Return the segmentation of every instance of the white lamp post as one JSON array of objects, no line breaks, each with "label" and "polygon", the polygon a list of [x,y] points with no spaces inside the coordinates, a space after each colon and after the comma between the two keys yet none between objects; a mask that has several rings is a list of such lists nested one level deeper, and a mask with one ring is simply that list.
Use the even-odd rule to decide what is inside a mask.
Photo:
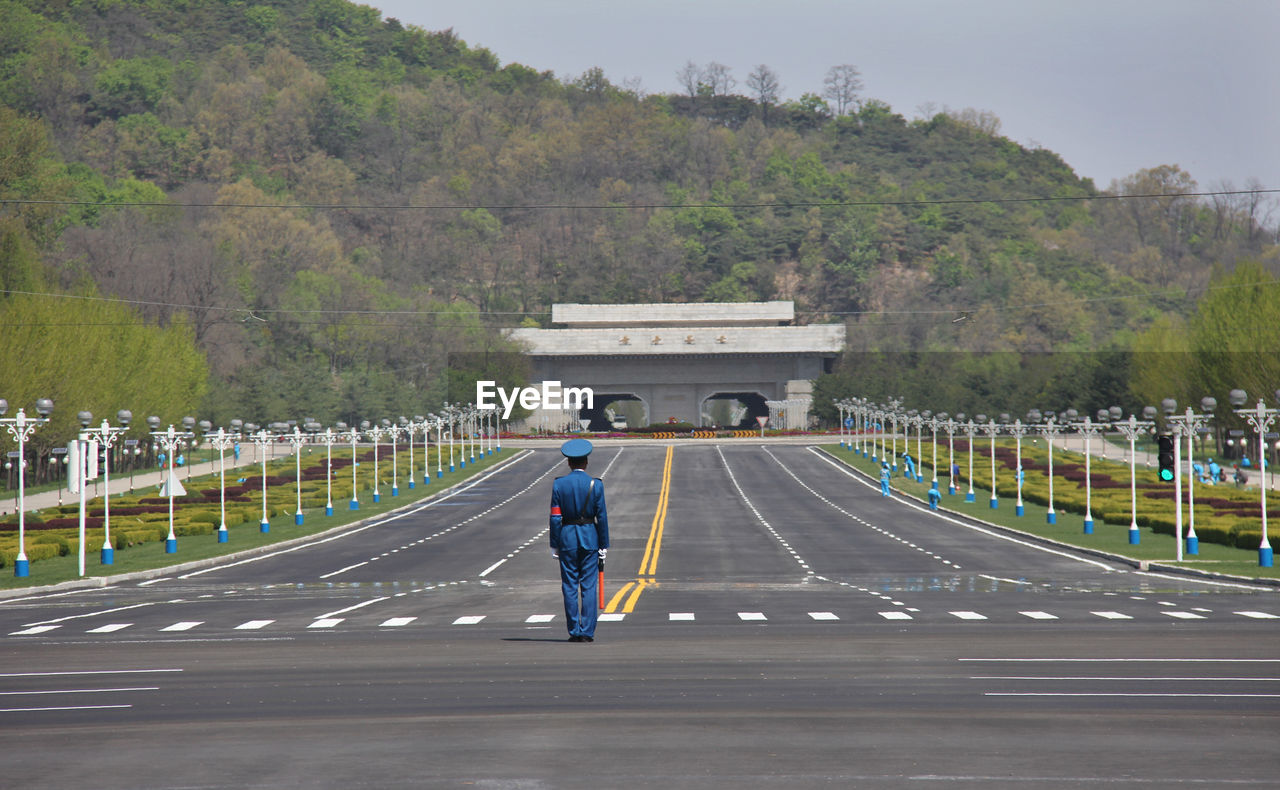
[{"label": "white lamp post", "polygon": [[291,433],[285,433],[284,437],[289,441],[295,455],[296,498],[294,520],[296,526],[304,525],[304,516],[301,503],[301,463],[302,447],[309,442],[310,437],[302,433],[299,427],[295,422]]},{"label": "white lamp post", "polygon": [[975,420],[971,419],[967,421],[966,429],[968,441],[968,489],[965,496],[965,502],[976,502],[976,496],[973,481],[974,452],[975,426]]},{"label": "white lamp post", "polygon": [[892,422],[892,452],[890,456],[891,472],[896,473],[898,466],[897,439],[897,435],[899,416],[899,409],[903,401],[901,397],[889,399],[889,416]]},{"label": "white lamp post", "polygon": [[430,435],[431,425],[429,417],[418,415],[414,417],[422,432],[423,439],[422,448],[424,461],[424,465],[422,481],[424,485],[428,485],[431,479],[430,458]]},{"label": "white lamp post", "polygon": [[[955,470],[954,457],[954,437],[957,426],[958,428],[957,418],[947,418],[946,425],[949,446],[948,455],[948,468],[949,490],[949,495],[955,495],[957,492],[954,470]],[[956,417],[963,418],[963,413],[959,413]]]},{"label": "white lamp post", "polygon": [[[114,561],[114,547],[110,538],[110,520],[109,503],[110,495],[109,472],[111,450],[122,433],[128,430],[132,419],[132,412],[123,409],[117,412],[118,427],[111,427],[105,418],[100,427],[94,428],[85,426],[83,433],[94,438],[104,450],[103,477],[104,481],[104,542],[100,552],[100,564],[111,565]],[[80,549],[80,575],[84,575],[85,540],[82,533]],[[83,491],[85,480],[81,475],[81,486]],[[86,459],[83,453],[82,461]]]},{"label": "white lamp post", "polygon": [[1107,412],[1099,409],[1098,416],[1099,422],[1095,424],[1087,414],[1083,421],[1073,424],[1076,431],[1084,437],[1084,448],[1086,480],[1086,508],[1083,525],[1083,534],[1093,534],[1095,526],[1091,511],[1091,444],[1092,438],[1100,433],[1107,419]]},{"label": "white lamp post", "polygon": [[20,408],[14,418],[2,418],[7,411],[8,402],[0,398],[0,421],[18,443],[18,491],[19,545],[14,567],[15,577],[29,577],[29,561],[25,551],[25,443],[35,428],[47,422],[53,409],[53,403],[51,399],[43,398],[36,401],[37,418],[26,417],[24,410]]},{"label": "white lamp post", "polygon": [[408,486],[411,491],[416,487],[415,470],[415,455],[414,438],[421,421],[421,417],[415,416],[413,420],[407,420],[402,417],[402,424],[407,433],[407,440],[409,448],[409,461]]},{"label": "white lamp post", "polygon": [[1021,440],[1029,432],[1029,426],[1024,424],[1020,419],[1016,419],[1012,425],[1007,426],[1008,432],[1015,436],[1016,456],[1015,476],[1017,493],[1015,509],[1015,515],[1020,516],[1025,515],[1025,509],[1022,494],[1024,479],[1024,472],[1021,460]]},{"label": "white lamp post", "polygon": [[929,423],[931,428],[933,449],[932,454],[932,480],[931,489],[938,490],[938,475],[937,471],[938,463],[938,441],[937,436],[938,428],[944,423],[948,416],[946,412],[941,412],[929,418]]},{"label": "white lamp post", "polygon": [[[272,443],[273,437],[266,427],[258,428],[252,424],[245,427],[253,433],[250,438],[258,451],[261,462],[261,472],[262,516],[260,522],[260,533],[266,533],[270,532],[267,486],[267,469],[268,449]],[[279,424],[271,424],[273,429]],[[256,432],[252,432],[256,428]]]},{"label": "white lamp post", "polygon": [[349,428],[341,421],[337,425],[340,437],[344,436],[351,442],[352,462],[352,492],[348,510],[359,510],[358,491],[358,465],[357,444],[360,434],[359,429],[354,425]]},{"label": "white lamp post", "polygon": [[[1201,399],[1202,414],[1196,414],[1191,407],[1187,407],[1184,414],[1176,415],[1167,406],[1171,403],[1176,409],[1176,401],[1165,399],[1166,411],[1166,418],[1174,429],[1175,437],[1186,437],[1187,507],[1187,529],[1185,539],[1185,550],[1188,555],[1198,555],[1198,537],[1195,532],[1194,519],[1194,438],[1198,432],[1206,426],[1217,405],[1216,399],[1207,396]],[[1179,505],[1174,509],[1178,536],[1182,535],[1181,500],[1181,485],[1182,465],[1180,457],[1181,442],[1175,439],[1175,494]],[[1182,558],[1183,542],[1179,536],[1177,540],[1176,557],[1180,562]]]},{"label": "white lamp post", "polygon": [[1109,414],[1116,422],[1112,424],[1129,439],[1129,458],[1131,470],[1131,522],[1128,535],[1130,545],[1138,545],[1140,541],[1140,535],[1136,521],[1136,437],[1140,433],[1149,431],[1154,425],[1152,418],[1155,413],[1154,407],[1144,407],[1144,415],[1147,419],[1139,421],[1136,416],[1131,414],[1127,421],[1119,421],[1119,415],[1123,413],[1119,407],[1111,407]]},{"label": "white lamp post", "polygon": [[[1261,513],[1261,541],[1258,552],[1260,567],[1273,567],[1273,551],[1269,543],[1267,522],[1266,499],[1266,491],[1267,487],[1266,474],[1267,459],[1266,434],[1280,412],[1280,408],[1267,409],[1263,400],[1259,398],[1254,408],[1243,408],[1248,396],[1243,389],[1233,389],[1229,394],[1229,400],[1236,414],[1244,418],[1257,432],[1259,439],[1259,482]],[[1280,389],[1275,392],[1276,399],[1280,403]]]},{"label": "white lamp post", "polygon": [[922,482],[922,449],[921,428],[923,420],[918,411],[913,409],[908,412],[904,419],[904,455],[909,454],[910,446],[910,427],[916,428],[917,448],[915,459],[915,468],[913,477],[915,482]]},{"label": "white lamp post", "polygon": [[977,419],[981,424],[982,430],[990,437],[991,477],[991,494],[988,506],[992,509],[998,509],[996,469],[995,438],[1001,428],[994,419],[983,421],[983,415],[979,415]]},{"label": "white lamp post", "polygon": [[436,457],[437,465],[436,474],[437,480],[443,476],[443,455],[442,451],[444,444],[444,420],[442,415],[430,414],[429,418],[432,422],[437,434],[436,451]]},{"label": "white lamp post", "polygon": [[[325,515],[330,516],[334,515],[334,511],[332,495],[333,472],[332,469],[332,448],[335,440],[339,438],[332,428],[324,428],[323,439],[326,446],[326,496]],[[339,423],[340,428],[343,424]]]},{"label": "white lamp post", "polygon": [[401,417],[399,422],[393,422],[384,418],[382,422],[383,429],[389,434],[392,444],[393,477],[392,484],[392,496],[395,497],[399,495],[398,477],[398,438],[404,431],[402,424],[405,418]]},{"label": "white lamp post", "polygon": [[367,420],[361,423],[365,433],[372,438],[373,442],[374,456],[374,479],[372,497],[374,503],[380,503],[379,470],[379,440],[384,431],[383,427],[376,423],[369,424]]},{"label": "white lamp post", "polygon": [[444,417],[447,421],[449,434],[449,454],[450,462],[449,466],[451,474],[455,471],[454,446],[454,435],[455,407],[445,402],[443,412]]},{"label": "white lamp post", "polygon": [[1045,521],[1049,524],[1056,524],[1056,515],[1053,496],[1054,491],[1053,484],[1053,444],[1062,431],[1062,426],[1057,423],[1054,416],[1050,414],[1044,423],[1039,426],[1041,434],[1046,438],[1048,457],[1048,507]]},{"label": "white lamp post", "polygon": [[[176,450],[184,441],[192,435],[188,432],[178,433],[172,424],[164,431],[158,430],[161,422],[157,416],[149,416],[147,421],[151,434],[158,445],[164,447],[168,457],[168,472],[164,486],[168,500],[168,512],[169,530],[165,545],[165,552],[171,554],[177,552],[176,537],[174,529],[174,490],[178,483],[174,470],[174,457]],[[193,418],[184,418],[184,423],[189,419]]]},{"label": "white lamp post", "polygon": [[219,451],[220,497],[220,523],[217,533],[217,542],[224,543],[229,542],[229,534],[225,517],[225,451],[232,448],[241,438],[242,420],[234,419],[230,422],[231,432],[226,431],[223,427],[219,427],[217,433],[211,436],[206,429],[206,435],[213,447]]}]

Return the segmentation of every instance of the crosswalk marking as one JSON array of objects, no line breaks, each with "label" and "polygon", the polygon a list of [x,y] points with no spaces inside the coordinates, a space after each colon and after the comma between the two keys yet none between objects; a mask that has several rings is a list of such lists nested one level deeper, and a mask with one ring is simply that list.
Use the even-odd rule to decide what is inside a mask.
[{"label": "crosswalk marking", "polygon": [[[276,628],[332,629],[350,620],[340,617],[321,617],[302,625],[273,619],[253,619],[231,626],[234,630],[253,631]],[[1157,614],[1185,621],[1208,620],[1215,616],[1214,611],[1202,608],[1168,609],[1163,607],[1148,614]],[[433,617],[426,621],[430,624],[476,625],[495,622],[491,615],[463,615],[451,620],[443,620]],[[10,636],[32,636],[47,634],[63,626],[47,622],[27,626],[9,633]],[[909,621],[921,616],[917,608],[875,612],[881,619],[893,621]],[[1060,620],[1065,615],[1041,610],[1016,610],[1016,614],[1027,619],[1044,622]],[[106,623],[86,630],[85,634],[110,634],[137,627],[137,623]],[[832,611],[804,612],[813,622],[838,622],[856,616],[848,613],[838,614]],[[983,613],[971,610],[946,611],[952,617],[969,621],[985,621],[1004,613]],[[1089,610],[1089,614],[1099,618],[1115,621],[1132,621],[1141,616],[1113,610]],[[707,617],[707,612],[676,611],[666,613],[667,622],[694,622]],[[1256,610],[1230,611],[1231,615],[1261,621],[1280,620],[1280,614]],[[164,632],[184,632],[206,625],[206,621],[178,621],[157,630]],[[416,615],[387,618],[378,624],[381,628],[398,628],[421,620]],[[734,612],[739,622],[766,623],[771,616],[760,611]],[[559,618],[554,614],[531,614],[522,620],[528,624],[548,624]],[[627,616],[622,613],[601,613],[598,620],[603,623],[620,622]],[[1228,614],[1228,610],[1218,610],[1216,616],[1220,618]]]},{"label": "crosswalk marking", "polygon": [[10,636],[23,635],[34,635],[44,633],[61,627],[57,625],[42,625],[38,626],[33,626],[26,629],[9,633]]},{"label": "crosswalk marking", "polygon": [[112,633],[130,627],[132,623],[112,623],[88,630],[87,633]]},{"label": "crosswalk marking", "polygon": [[189,630],[203,624],[203,621],[181,621],[160,629],[158,630],[165,632],[179,632]]},{"label": "crosswalk marking", "polygon": [[235,627],[235,630],[258,630],[275,622],[275,620],[250,620]]},{"label": "crosswalk marking", "polygon": [[390,618],[380,623],[380,627],[402,627],[411,623],[418,618],[414,616],[406,616],[404,617],[396,617]]}]

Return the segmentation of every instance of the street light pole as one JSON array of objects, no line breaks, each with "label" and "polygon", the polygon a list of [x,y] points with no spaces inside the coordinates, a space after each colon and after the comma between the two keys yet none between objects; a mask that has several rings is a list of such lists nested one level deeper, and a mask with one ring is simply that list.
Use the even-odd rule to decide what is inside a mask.
[{"label": "street light pole", "polygon": [[1024,516],[1025,510],[1022,494],[1024,479],[1024,472],[1021,461],[1021,440],[1028,432],[1029,426],[1022,423],[1021,419],[1015,419],[1014,423],[1008,427],[1009,432],[1015,436],[1016,456],[1016,464],[1015,475],[1017,494],[1015,512],[1016,516]]},{"label": "street light pole", "polygon": [[1039,427],[1046,439],[1048,454],[1048,507],[1046,518],[1048,524],[1056,524],[1056,513],[1054,509],[1053,489],[1053,443],[1062,431],[1062,427],[1056,423],[1054,416],[1049,416],[1045,423]]},{"label": "street light pole", "polygon": [[189,432],[177,433],[173,425],[169,425],[167,431],[158,430],[161,423],[159,418],[155,416],[147,417],[147,422],[154,440],[165,448],[169,467],[164,486],[168,500],[168,514],[169,530],[165,544],[165,552],[171,554],[177,552],[177,543],[174,528],[174,489],[178,483],[174,470],[174,457],[176,449],[187,438],[191,436]]},{"label": "street light pole", "polygon": [[954,436],[957,425],[957,418],[947,418],[946,425],[949,446],[948,453],[948,468],[949,494],[954,496],[957,492],[954,470],[955,470],[954,457]]},{"label": "street light pole", "polygon": [[[1085,415],[1084,420],[1074,425],[1078,433],[1084,437],[1085,443],[1084,448],[1086,479],[1086,508],[1083,526],[1083,534],[1093,534],[1095,526],[1091,511],[1091,444],[1092,438],[1100,433],[1103,425],[1092,421],[1089,415]],[[1105,423],[1107,413],[1101,409],[1098,413],[1099,423]]]},{"label": "street light pole", "polygon": [[937,434],[939,426],[948,418],[946,412],[942,412],[929,418],[929,422],[932,434],[932,477],[931,488],[938,491],[938,475],[937,471],[938,449],[938,443]]},{"label": "street light pole", "polygon": [[267,462],[268,456],[267,449],[271,444],[273,437],[268,431],[266,427],[262,427],[252,436],[252,440],[260,452],[261,460],[261,473],[262,483],[261,487],[262,497],[262,517],[260,523],[260,533],[268,533],[270,529],[267,488]]},{"label": "street light pole", "polygon": [[999,432],[1000,427],[993,418],[981,426],[990,438],[991,474],[991,495],[988,506],[992,509],[998,509],[996,477],[996,467],[995,438]]},{"label": "street light pole", "polygon": [[973,418],[967,421],[968,453],[968,490],[965,497],[965,502],[976,502],[976,497],[973,482],[974,449],[975,425]]},{"label": "street light pole", "polygon": [[[1136,416],[1131,414],[1128,420],[1123,422],[1119,421],[1112,423],[1116,428],[1129,439],[1129,458],[1131,470],[1131,522],[1128,534],[1128,541],[1130,545],[1138,545],[1140,541],[1140,535],[1136,521],[1136,438],[1139,433],[1147,431],[1154,425],[1154,421],[1146,420],[1139,421]],[[1116,420],[1119,407],[1112,407],[1109,414]],[[1145,407],[1144,416],[1149,412],[1154,412],[1153,407]]]},{"label": "street light pole", "polygon": [[[100,552],[100,564],[109,565],[114,564],[114,547],[110,538],[110,520],[109,503],[110,495],[109,472],[111,449],[120,435],[129,429],[132,418],[132,412],[122,409],[116,414],[120,427],[112,428],[106,419],[103,420],[101,426],[97,428],[84,427],[84,433],[96,438],[104,450],[103,476],[104,480],[104,542]],[[84,576],[84,540],[82,535],[80,551],[81,576]],[[83,488],[84,480],[83,474],[80,481]]]},{"label": "street light pole", "polygon": [[225,517],[225,451],[235,445],[241,438],[240,430],[243,424],[239,419],[231,421],[232,432],[228,432],[220,426],[215,434],[210,437],[206,430],[206,436],[210,438],[211,445],[219,451],[220,499],[220,523],[217,533],[217,542],[224,543],[229,542],[229,534]]},{"label": "street light pole", "polygon": [[12,418],[2,418],[8,407],[8,402],[0,398],[0,421],[18,443],[18,497],[19,539],[18,554],[15,560],[14,569],[15,577],[29,577],[29,561],[25,551],[25,443],[34,430],[48,421],[53,408],[53,402],[49,399],[43,398],[36,401],[36,411],[39,416],[35,418],[27,417],[23,409],[19,409],[16,416]]},{"label": "street light pole", "polygon": [[379,470],[379,441],[383,431],[383,427],[375,422],[366,427],[362,422],[362,428],[365,428],[365,432],[373,439],[374,459],[374,478],[372,496],[374,503],[380,503]]},{"label": "street light pole", "polygon": [[[398,437],[404,431],[401,425],[384,418],[382,422],[384,430],[390,435],[392,446],[393,475],[392,486],[392,496],[395,497],[399,495],[398,477]],[[402,422],[404,418],[400,418]]]},{"label": "street light pole", "polygon": [[360,433],[359,429],[355,424],[347,431],[347,435],[351,442],[352,456],[352,492],[349,504],[349,509],[354,511],[359,509],[358,493],[358,467],[357,444]]},{"label": "street light pole", "polygon": [[295,423],[292,433],[284,434],[294,451],[295,457],[296,501],[294,519],[295,525],[300,526],[304,524],[304,515],[302,511],[301,496],[301,451],[303,446],[309,442],[309,437],[301,432],[299,426]]},{"label": "street light pole", "polygon": [[[1266,448],[1266,434],[1280,412],[1280,408],[1267,409],[1262,398],[1258,399],[1256,406],[1252,408],[1242,408],[1248,397],[1243,389],[1235,389],[1230,392],[1229,399],[1236,414],[1244,418],[1257,432],[1259,439],[1259,482],[1261,513],[1261,541],[1258,552],[1260,567],[1273,567],[1273,552],[1269,542],[1267,521],[1266,500],[1267,483],[1266,478],[1267,457]],[[1275,392],[1276,399],[1280,403],[1280,389]]]}]

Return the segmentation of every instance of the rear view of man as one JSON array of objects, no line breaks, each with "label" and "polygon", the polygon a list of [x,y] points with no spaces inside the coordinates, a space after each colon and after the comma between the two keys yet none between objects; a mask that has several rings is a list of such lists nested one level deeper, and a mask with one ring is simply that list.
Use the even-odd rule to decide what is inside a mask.
[{"label": "rear view of man", "polygon": [[574,439],[564,443],[561,449],[570,469],[569,474],[556,478],[553,484],[550,509],[550,541],[552,556],[559,559],[567,628],[570,642],[592,642],[598,616],[597,575],[600,561],[604,559],[609,545],[608,521],[602,480],[590,477],[585,471],[592,446],[586,439]]}]

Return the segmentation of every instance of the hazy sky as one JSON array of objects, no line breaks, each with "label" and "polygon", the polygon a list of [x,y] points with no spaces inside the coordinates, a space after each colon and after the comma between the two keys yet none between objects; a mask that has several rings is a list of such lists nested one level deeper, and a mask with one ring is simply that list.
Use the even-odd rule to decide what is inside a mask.
[{"label": "hazy sky", "polygon": [[909,119],[920,116],[922,106],[992,110],[1003,122],[1001,133],[1020,143],[1051,149],[1100,187],[1137,170],[1162,164],[1180,164],[1207,190],[1228,179],[1240,188],[1250,177],[1280,189],[1280,0],[648,0],[362,0],[403,21],[431,30],[451,28],[470,45],[488,47],[504,64],[516,62],[566,78],[598,65],[615,84],[637,77],[645,93],[677,93],[676,71],[687,61],[727,64],[744,95],[746,75],[761,62],[779,73],[786,98],[821,92],[824,73],[832,65],[851,63],[861,71],[865,97],[883,100]]}]

